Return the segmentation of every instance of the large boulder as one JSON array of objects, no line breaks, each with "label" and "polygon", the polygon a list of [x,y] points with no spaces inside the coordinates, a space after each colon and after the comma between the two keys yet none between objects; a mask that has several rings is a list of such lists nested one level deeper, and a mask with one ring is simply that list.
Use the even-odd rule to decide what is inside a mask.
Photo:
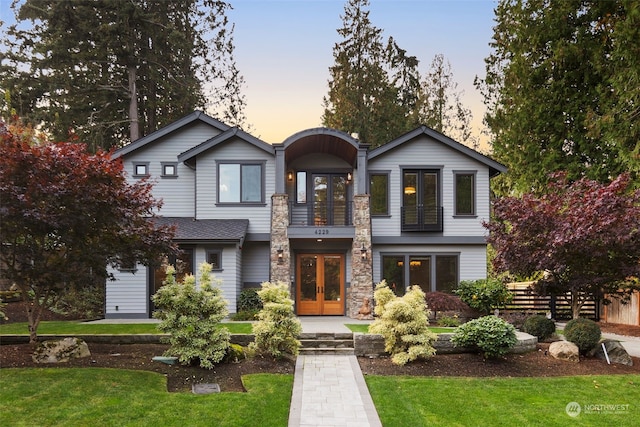
[{"label": "large boulder", "polygon": [[88,347],[85,341],[81,339],[68,337],[58,340],[45,341],[38,345],[32,356],[33,361],[36,363],[54,363],[67,362],[73,358],[80,358],[87,357],[91,355]]},{"label": "large boulder", "polygon": [[549,354],[553,357],[557,359],[564,360],[572,362],[579,362],[579,350],[578,346],[573,343],[566,341],[557,341],[550,344],[549,349]]},{"label": "large boulder", "polygon": [[622,364],[629,366],[633,366],[633,361],[626,350],[619,341],[606,339],[599,344],[591,350],[589,351],[588,356],[606,360],[606,357],[602,346],[604,343],[610,363]]}]

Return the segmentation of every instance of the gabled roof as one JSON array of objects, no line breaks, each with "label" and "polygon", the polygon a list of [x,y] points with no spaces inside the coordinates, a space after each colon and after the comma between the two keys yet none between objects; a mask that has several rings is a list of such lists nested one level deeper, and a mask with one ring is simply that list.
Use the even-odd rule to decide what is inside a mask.
[{"label": "gabled roof", "polygon": [[158,130],[135,141],[115,151],[113,155],[114,158],[126,155],[155,141],[185,126],[198,121],[205,123],[223,132],[231,128],[227,125],[201,111],[194,111],[194,112]]},{"label": "gabled roof", "polygon": [[237,137],[272,155],[275,155],[275,151],[273,146],[243,131],[237,127],[233,127],[218,135],[178,155],[178,161],[187,163],[198,155],[235,137]]},{"label": "gabled roof", "polygon": [[372,150],[368,154],[368,158],[372,159],[388,152],[403,144],[416,138],[422,135],[426,135],[447,146],[489,167],[490,171],[490,177],[507,171],[507,167],[496,161],[426,126],[421,126],[416,129],[407,133],[392,141],[382,145]]},{"label": "gabled roof", "polygon": [[242,243],[245,238],[249,224],[249,219],[196,219],[188,217],[166,217],[160,216],[153,219],[154,223],[163,226],[176,226],[176,232],[173,240],[181,242],[192,242],[211,241],[233,243]]}]

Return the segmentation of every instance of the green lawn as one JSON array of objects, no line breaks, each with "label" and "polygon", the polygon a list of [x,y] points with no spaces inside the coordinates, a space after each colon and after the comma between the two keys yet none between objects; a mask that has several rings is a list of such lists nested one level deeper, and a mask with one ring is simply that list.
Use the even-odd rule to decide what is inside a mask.
[{"label": "green lawn", "polygon": [[[47,321],[39,323],[38,334],[72,335],[93,334],[158,334],[162,333],[157,329],[157,323],[106,324],[100,324],[72,321]],[[0,325],[0,334],[21,334],[28,335],[28,325],[25,321],[21,323],[13,323]],[[225,327],[233,334],[248,334],[252,333],[252,324],[243,322],[226,322],[221,325]]]},{"label": "green lawn", "polygon": [[175,426],[256,426],[258,421],[260,426],[286,426],[293,383],[293,375],[256,374],[243,377],[248,393],[225,393],[206,395],[196,395],[189,393],[170,393],[166,391],[166,380],[161,374],[139,371],[116,370],[99,368],[44,368],[40,369],[2,369],[0,377],[0,425],[5,426]]},{"label": "green lawn", "polygon": [[[422,426],[503,426],[512,425],[535,426],[567,426],[572,425],[591,426],[614,425],[618,427],[640,425],[640,375],[590,376],[539,378],[484,378],[400,377],[367,376],[366,381],[383,425],[387,427]],[[581,404],[582,412],[576,419],[567,415],[565,408],[571,401]],[[612,413],[594,413],[594,405],[629,405],[624,410],[620,406]],[[585,413],[591,408],[591,413]]]}]

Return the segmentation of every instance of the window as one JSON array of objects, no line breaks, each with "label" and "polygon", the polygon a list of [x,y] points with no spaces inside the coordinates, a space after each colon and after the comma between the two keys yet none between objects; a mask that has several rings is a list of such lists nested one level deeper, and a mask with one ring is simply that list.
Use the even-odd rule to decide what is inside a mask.
[{"label": "window", "polygon": [[371,198],[371,215],[389,215],[389,173],[382,173],[374,172],[369,174],[369,191]]},{"label": "window", "polygon": [[149,162],[141,162],[137,163],[134,163],[134,177],[145,177],[149,175]]},{"label": "window", "polygon": [[436,169],[405,169],[403,172],[403,181],[402,190],[403,194],[402,217],[402,231],[442,231],[442,210],[440,202],[440,170]]},{"label": "window", "polygon": [[216,271],[217,269],[218,271],[222,270],[221,260],[222,254],[222,250],[208,250],[206,253],[206,262],[212,265],[212,270]]},{"label": "window", "polygon": [[263,163],[220,163],[218,166],[218,199],[219,203],[264,203],[263,174]]},{"label": "window", "polygon": [[306,172],[302,171],[296,172],[296,203],[306,203],[307,199],[307,185]]},{"label": "window", "polygon": [[162,169],[162,177],[177,177],[177,163],[175,162],[163,162],[161,163]]},{"label": "window", "polygon": [[126,259],[122,259],[119,264],[118,269],[121,272],[126,272],[134,274],[137,272],[137,263],[134,258],[130,258]]},{"label": "window", "polygon": [[382,277],[397,295],[403,296],[408,286],[419,285],[425,293],[434,291],[449,292],[456,288],[458,283],[459,255],[439,254],[404,254],[400,255],[382,255]]},{"label": "window", "polygon": [[473,216],[476,214],[475,209],[475,173],[471,172],[454,172],[455,180],[455,215],[466,216]]}]

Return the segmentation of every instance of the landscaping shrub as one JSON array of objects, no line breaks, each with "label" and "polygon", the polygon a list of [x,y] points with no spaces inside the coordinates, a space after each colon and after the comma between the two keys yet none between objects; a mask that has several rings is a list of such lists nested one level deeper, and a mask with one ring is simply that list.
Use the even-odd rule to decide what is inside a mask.
[{"label": "landscaping shrub", "polygon": [[441,317],[438,321],[439,326],[446,327],[455,327],[460,326],[461,322],[457,316],[441,316]]},{"label": "landscaping shrub", "polygon": [[485,358],[495,358],[504,356],[517,342],[515,327],[497,316],[490,315],[475,319],[464,324],[457,328],[452,337],[451,340],[455,347],[467,347],[476,348],[482,353]]},{"label": "landscaping shrub", "polygon": [[50,309],[54,313],[70,316],[79,319],[94,319],[103,317],[105,302],[105,287],[104,282],[100,283],[88,284],[82,288],[74,287],[70,287],[61,292],[56,302]]},{"label": "landscaping shrub", "polygon": [[527,333],[537,337],[540,341],[550,338],[554,334],[556,329],[555,322],[545,316],[539,315],[534,315],[536,316],[531,316],[526,319],[523,325],[523,331]]},{"label": "landscaping shrub", "polygon": [[597,323],[589,319],[583,318],[577,318],[567,322],[567,323],[564,329],[564,335],[567,341],[569,341],[577,345],[581,354],[585,354],[597,345],[601,337],[601,330]]},{"label": "landscaping shrub", "polygon": [[161,321],[158,328],[165,333],[169,333],[170,337],[166,341],[172,346],[165,352],[165,356],[177,356],[180,364],[191,364],[198,361],[201,367],[211,369],[226,356],[229,347],[230,333],[226,328],[222,328],[218,325],[228,313],[226,301],[222,298],[219,280],[213,286],[210,274],[212,266],[206,262],[199,266],[200,278],[200,287],[196,290],[196,281],[194,275],[188,275],[184,278],[183,283],[175,282],[175,269],[172,265],[167,268],[167,275],[164,284],[153,297],[153,301],[157,308],[153,316]]},{"label": "landscaping shrub", "polygon": [[470,307],[479,311],[485,315],[490,314],[493,309],[503,307],[513,299],[513,295],[501,281],[489,278],[470,281],[461,281],[459,287],[454,291],[460,298],[464,302]]},{"label": "landscaping shrub", "polygon": [[240,321],[251,320],[255,320],[258,313],[263,307],[262,301],[257,293],[259,289],[255,288],[249,288],[241,291],[237,301],[236,310],[237,312],[231,316],[232,320]]},{"label": "landscaping shrub", "polygon": [[425,297],[428,309],[432,311],[434,315],[434,319],[437,319],[437,312],[450,311],[463,312],[469,310],[469,306],[461,300],[459,296],[439,291],[433,292],[426,292]]},{"label": "landscaping shrub", "polygon": [[249,347],[259,353],[266,353],[279,358],[285,353],[297,355],[301,344],[298,338],[302,330],[301,323],[294,313],[293,306],[294,302],[291,300],[287,284],[282,282],[263,282],[262,289],[257,292],[263,304],[263,309],[257,314],[258,320],[253,326],[255,337],[254,341]]},{"label": "landscaping shrub", "polygon": [[428,328],[428,310],[425,304],[425,295],[419,286],[411,286],[405,295],[401,297],[395,295],[384,280],[376,285],[374,297],[376,303],[375,310],[376,318],[369,328],[369,332],[382,335],[385,341],[385,350],[392,355],[392,362],[398,365],[403,365],[418,358],[427,358],[435,354],[435,350],[432,344],[438,338]]}]

